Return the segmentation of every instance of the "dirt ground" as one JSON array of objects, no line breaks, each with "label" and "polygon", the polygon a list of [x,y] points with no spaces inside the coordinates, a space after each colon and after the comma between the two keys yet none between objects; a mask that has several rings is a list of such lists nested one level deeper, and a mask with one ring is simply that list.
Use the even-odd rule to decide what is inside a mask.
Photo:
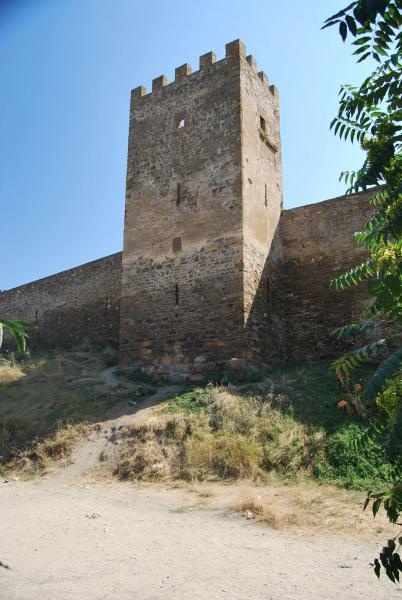
[{"label": "dirt ground", "polygon": [[[0,568],[0,600],[204,600],[219,599],[242,600],[374,600],[402,598],[402,587],[393,586],[387,579],[376,580],[369,563],[377,555],[380,543],[390,536],[385,518],[374,520],[361,511],[361,499],[339,489],[297,484],[284,486],[274,482],[270,485],[256,486],[251,483],[226,484],[221,483],[193,484],[178,483],[145,485],[118,482],[111,475],[115,455],[119,446],[119,432],[128,424],[150,419],[155,406],[176,388],[164,388],[152,396],[131,414],[113,415],[79,442],[67,464],[60,465],[40,479],[25,481],[10,476],[8,481],[0,480],[0,561],[9,568]],[[260,505],[261,511],[255,520],[246,520],[245,515],[248,507],[257,513]]]},{"label": "dirt ground", "polygon": [[246,519],[240,514],[212,507],[207,494],[196,494],[185,489],[168,489],[162,486],[143,487],[120,483],[73,483],[50,479],[30,482],[14,481],[0,484],[0,507],[1,515],[0,560],[11,568],[0,570],[0,600],[107,600],[111,599],[172,600],[197,599],[266,600],[380,599],[402,598],[402,590],[385,580],[378,582],[368,566],[379,545],[368,541],[347,539],[337,536],[278,531]]}]

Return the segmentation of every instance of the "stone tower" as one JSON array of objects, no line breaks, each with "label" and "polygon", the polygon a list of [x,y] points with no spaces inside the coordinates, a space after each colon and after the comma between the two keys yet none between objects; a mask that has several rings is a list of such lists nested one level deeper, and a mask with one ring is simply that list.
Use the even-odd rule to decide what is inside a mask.
[{"label": "stone tower", "polygon": [[123,256],[120,337],[121,363],[154,368],[162,375],[194,373],[223,368],[228,361],[235,365],[239,360],[257,365],[280,357],[282,342],[281,300],[275,293],[275,282],[282,259],[276,233],[282,205],[282,194],[278,91],[270,85],[264,72],[258,72],[254,58],[247,55],[243,43],[237,40],[226,45],[226,57],[217,62],[213,52],[200,56],[200,69],[192,74],[188,63],[176,69],[174,82],[169,85],[164,75],[153,80],[151,94],[142,87],[132,90],[128,152],[125,228]]}]

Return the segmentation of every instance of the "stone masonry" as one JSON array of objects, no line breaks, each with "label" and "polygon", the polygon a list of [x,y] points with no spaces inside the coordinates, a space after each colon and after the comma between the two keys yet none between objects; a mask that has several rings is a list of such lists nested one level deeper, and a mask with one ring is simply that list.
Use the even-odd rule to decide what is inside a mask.
[{"label": "stone masonry", "polygon": [[291,210],[283,210],[278,91],[257,68],[255,58],[247,55],[243,43],[237,40],[226,45],[226,58],[217,61],[213,52],[200,56],[199,70],[193,73],[188,63],[175,70],[175,81],[169,84],[164,75],[153,80],[150,94],[142,87],[132,90],[131,101],[123,252],[0,294],[0,315],[34,321],[39,326],[31,341],[33,345],[75,346],[85,340],[119,346],[121,363],[151,370],[163,376],[194,377],[208,371],[232,367],[272,365],[286,361],[318,360],[333,355],[338,349],[328,337],[330,330],[356,317],[368,298],[364,287],[339,294],[329,289],[328,280],[364,257],[353,241],[353,233],[368,219],[370,208],[365,194],[343,197]]}]

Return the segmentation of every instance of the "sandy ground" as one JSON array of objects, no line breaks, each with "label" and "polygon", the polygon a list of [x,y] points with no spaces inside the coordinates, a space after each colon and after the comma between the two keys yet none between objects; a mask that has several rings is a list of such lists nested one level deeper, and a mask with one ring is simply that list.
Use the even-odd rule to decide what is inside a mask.
[{"label": "sandy ground", "polygon": [[332,536],[311,536],[277,531],[244,519],[241,515],[187,503],[184,490],[170,490],[160,487],[141,488],[128,484],[84,484],[47,480],[48,481],[0,483],[0,505],[1,517],[0,558],[10,569],[0,569],[0,600],[107,600],[111,599],[150,600],[218,599],[248,600],[383,599],[402,598],[402,588],[395,587],[385,579],[378,583],[368,565],[378,548],[375,544]]},{"label": "sandy ground", "polygon": [[[0,480],[0,559],[9,569],[0,568],[0,600],[187,600],[303,600],[402,599],[402,588],[394,586],[386,579],[377,582],[369,563],[378,552],[378,544],[365,540],[347,539],[349,528],[339,530],[337,511],[331,493],[301,488],[285,490],[268,485],[264,491],[252,489],[246,484],[234,485],[190,486],[173,489],[161,485],[145,486],[119,483],[110,479],[110,470],[122,426],[149,418],[154,406],[177,389],[172,386],[161,389],[129,414],[112,416],[78,444],[67,467],[49,474],[47,478],[29,482],[10,480],[7,484]],[[243,497],[260,493],[276,515],[284,509],[285,499],[294,498],[292,509],[305,524],[299,522],[299,531],[274,530],[230,510]],[[384,539],[385,529],[379,531],[361,517],[352,504],[347,514],[341,499],[342,523],[350,523],[350,531],[361,535],[371,527],[370,540]],[[337,536],[324,533],[333,529],[337,530]],[[324,522],[323,514],[330,516]]]}]

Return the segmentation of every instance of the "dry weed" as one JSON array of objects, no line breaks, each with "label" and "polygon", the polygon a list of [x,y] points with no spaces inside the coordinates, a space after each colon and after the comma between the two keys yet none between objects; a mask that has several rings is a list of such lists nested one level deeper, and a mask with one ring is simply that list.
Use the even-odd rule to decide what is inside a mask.
[{"label": "dry weed", "polygon": [[265,507],[262,501],[261,496],[251,496],[241,501],[239,505],[233,507],[233,511],[234,510],[241,512],[250,512],[256,515],[261,515],[264,513]]},{"label": "dry weed", "polygon": [[77,425],[67,425],[58,427],[52,435],[42,441],[35,443],[31,449],[22,452],[7,465],[7,469],[27,476],[43,473],[56,465],[61,466],[68,464],[68,460],[77,443],[83,435],[87,434],[90,430],[89,424],[79,424]]},{"label": "dry weed", "polygon": [[15,361],[3,359],[0,359],[0,384],[8,384],[19,380],[25,375],[19,364],[18,365]]}]

